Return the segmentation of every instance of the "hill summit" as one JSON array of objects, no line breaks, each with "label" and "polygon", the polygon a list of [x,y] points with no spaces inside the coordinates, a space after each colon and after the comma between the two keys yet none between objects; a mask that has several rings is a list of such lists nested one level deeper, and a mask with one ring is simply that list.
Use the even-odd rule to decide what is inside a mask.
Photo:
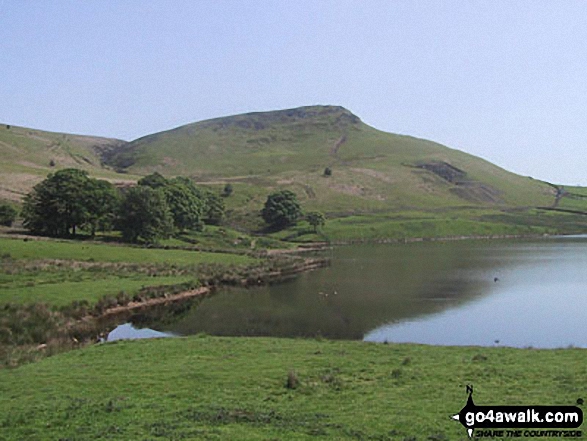
[{"label": "hill summit", "polygon": [[[268,166],[279,161],[286,162],[284,155],[299,153],[305,154],[304,149],[300,150],[298,144],[313,145],[316,137],[322,135],[334,136],[334,143],[350,129],[362,124],[359,118],[341,106],[309,106],[297,108],[266,112],[257,112],[211,119],[186,125],[138,139],[106,155],[105,162],[119,170],[155,170],[163,172],[196,174],[200,176],[209,175],[209,167],[198,160],[206,158],[214,162],[226,160],[234,164],[225,163],[221,171],[216,166],[214,175],[234,172],[247,173],[238,166],[250,163],[251,158],[238,158],[242,154],[255,157],[257,164],[263,163]],[[253,167],[252,171],[256,173],[258,167]],[[260,159],[271,157],[268,161]]]},{"label": "hill summit", "polygon": [[[549,205],[554,199],[553,189],[546,184],[508,172],[484,160],[427,140],[382,132],[363,123],[359,117],[341,106],[310,106],[291,109],[243,114],[197,122],[141,138],[112,151],[106,162],[117,170],[139,174],[146,174],[157,171],[165,175],[188,175],[200,182],[240,182],[267,188],[291,187],[309,199],[310,205],[343,212],[363,210],[413,209],[471,205],[526,206]],[[326,178],[323,172],[328,168],[333,176]]]}]

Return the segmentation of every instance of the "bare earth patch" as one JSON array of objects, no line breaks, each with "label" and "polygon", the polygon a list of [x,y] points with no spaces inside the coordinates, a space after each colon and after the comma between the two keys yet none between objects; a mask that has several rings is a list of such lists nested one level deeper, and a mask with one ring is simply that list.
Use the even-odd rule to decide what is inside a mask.
[{"label": "bare earth patch", "polygon": [[378,179],[387,183],[393,183],[396,181],[395,180],[391,178],[388,174],[371,169],[363,168],[350,168],[351,171],[369,176]]}]

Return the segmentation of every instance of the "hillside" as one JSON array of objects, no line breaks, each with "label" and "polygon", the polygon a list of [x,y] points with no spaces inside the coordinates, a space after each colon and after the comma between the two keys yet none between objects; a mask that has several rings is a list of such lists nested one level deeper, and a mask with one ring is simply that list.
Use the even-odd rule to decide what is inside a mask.
[{"label": "hillside", "polygon": [[0,124],[0,199],[19,201],[32,187],[49,173],[55,170],[68,167],[80,168],[88,171],[92,175],[113,180],[124,179],[130,179],[120,175],[102,165],[101,155],[124,144],[121,140],[97,137],[48,132],[4,124]]},{"label": "hillside", "polygon": [[[92,175],[114,181],[133,182],[140,177],[156,171],[166,176],[182,175],[191,177],[219,192],[227,182],[232,184],[234,191],[226,200],[227,224],[241,230],[258,231],[264,226],[258,214],[269,192],[281,189],[294,190],[306,211],[317,210],[324,212],[329,220],[325,235],[330,239],[364,239],[477,235],[577,233],[587,231],[587,199],[581,195],[582,189],[565,190],[557,186],[509,172],[482,159],[428,140],[383,132],[367,125],[348,110],[337,106],[311,106],[293,109],[244,114],[197,122],[128,142],[110,139],[44,132],[18,127],[0,126],[0,199],[17,200],[52,170],[71,166],[87,169]],[[286,237],[306,235],[306,240],[313,240],[303,226],[297,231],[290,231]]]},{"label": "hillside", "polygon": [[[201,182],[230,182],[263,189],[285,187],[294,189],[309,206],[332,212],[398,210],[472,206],[544,206],[553,204],[556,190],[547,184],[511,173],[481,159],[430,141],[382,132],[365,124],[356,116],[342,107],[328,106],[314,106],[280,111],[247,114],[198,122],[138,139],[119,148],[109,158],[110,165],[137,174],[145,174],[157,171],[165,175],[187,174]],[[332,177],[326,177],[322,174],[327,166],[332,169]],[[254,196],[256,189],[248,188]]]}]

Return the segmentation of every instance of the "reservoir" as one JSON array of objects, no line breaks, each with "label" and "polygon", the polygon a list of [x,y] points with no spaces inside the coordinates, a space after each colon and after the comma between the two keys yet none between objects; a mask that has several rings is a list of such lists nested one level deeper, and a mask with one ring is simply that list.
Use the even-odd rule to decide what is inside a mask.
[{"label": "reservoir", "polygon": [[263,336],[344,339],[360,339],[379,342],[407,342],[444,345],[469,345],[549,348],[575,346],[587,348],[587,235],[524,240],[474,240],[396,244],[338,246],[325,253],[331,258],[331,266],[301,275],[286,283],[249,289],[229,289],[180,307],[173,308],[172,312],[139,315],[130,320],[134,327],[127,324],[124,333],[117,329],[117,338],[133,338],[134,328],[149,328],[170,335],[188,335],[202,333],[225,336]]}]

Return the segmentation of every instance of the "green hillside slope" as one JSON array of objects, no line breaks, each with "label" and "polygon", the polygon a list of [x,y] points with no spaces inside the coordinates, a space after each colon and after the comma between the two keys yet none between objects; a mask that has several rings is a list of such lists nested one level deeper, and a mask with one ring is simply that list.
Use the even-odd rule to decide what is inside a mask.
[{"label": "green hillside slope", "polygon": [[580,196],[582,189],[575,189],[571,192],[557,186],[511,173],[482,159],[428,140],[383,132],[367,125],[348,110],[335,106],[312,106],[293,109],[237,115],[198,122],[144,137],[128,143],[119,140],[43,132],[25,128],[0,126],[0,199],[18,200],[52,170],[72,166],[88,170],[92,175],[114,181],[133,182],[140,177],[156,171],[166,176],[184,175],[219,192],[229,182],[235,190],[225,200],[227,208],[226,225],[242,230],[259,231],[265,226],[259,214],[269,192],[288,188],[296,193],[305,211],[317,210],[326,214],[328,221],[320,236],[312,233],[303,221],[297,229],[285,231],[282,237],[304,240],[402,239],[412,237],[578,233],[587,231],[587,199]]},{"label": "green hillside slope", "polygon": [[[430,141],[382,132],[367,125],[345,108],[330,106],[314,106],[280,111],[247,114],[199,122],[145,137],[125,145],[109,158],[111,166],[138,174],[144,174],[156,171],[166,175],[184,174],[204,182],[235,182],[264,189],[282,187],[292,188],[313,207],[332,211],[429,209],[437,207],[490,206],[545,206],[553,204],[556,190],[544,183],[508,172],[484,160]],[[324,177],[325,167],[332,168],[332,176]]]},{"label": "green hillside slope", "polygon": [[128,180],[129,178],[120,175],[102,165],[101,154],[121,146],[126,142],[114,139],[49,132],[14,126],[1,123],[0,128],[0,199],[19,201],[32,187],[49,173],[55,170],[68,167],[73,167],[86,170],[95,176],[117,180],[121,178]]}]

